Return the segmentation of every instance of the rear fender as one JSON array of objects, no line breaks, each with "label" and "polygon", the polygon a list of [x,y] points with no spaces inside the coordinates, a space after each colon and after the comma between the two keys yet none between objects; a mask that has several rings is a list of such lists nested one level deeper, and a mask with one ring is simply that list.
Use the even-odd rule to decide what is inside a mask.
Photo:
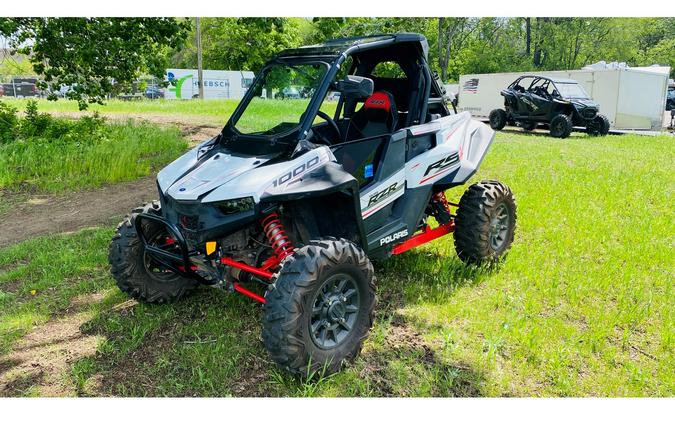
[{"label": "rear fender", "polygon": [[457,115],[448,116],[423,125],[413,127],[409,129],[414,136],[429,131],[436,131],[436,146],[428,151],[415,157],[406,164],[406,179],[409,189],[439,183],[455,185],[464,183],[476,172],[494,138],[494,132],[486,125],[471,118],[470,113],[464,112]]}]

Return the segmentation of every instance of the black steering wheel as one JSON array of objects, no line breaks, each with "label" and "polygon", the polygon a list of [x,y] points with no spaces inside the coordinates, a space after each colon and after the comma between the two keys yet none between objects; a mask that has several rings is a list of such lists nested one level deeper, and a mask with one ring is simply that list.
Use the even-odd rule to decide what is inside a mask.
[{"label": "black steering wheel", "polygon": [[[341,137],[341,133],[335,121],[328,115],[324,112],[320,110],[317,112],[317,116],[321,117],[323,119],[332,127],[336,134],[338,141]],[[331,141],[322,136],[320,136],[327,144],[332,145]],[[320,132],[316,132],[317,134]]]}]

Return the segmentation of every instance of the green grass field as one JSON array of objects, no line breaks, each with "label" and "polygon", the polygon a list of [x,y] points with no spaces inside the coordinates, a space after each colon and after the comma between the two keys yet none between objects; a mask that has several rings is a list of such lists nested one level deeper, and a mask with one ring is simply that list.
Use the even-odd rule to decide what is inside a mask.
[{"label": "green grass field", "polygon": [[[96,111],[108,113],[133,114],[179,114],[184,115],[224,117],[223,124],[236,107],[238,100],[228,100],[210,100],[204,101],[182,100],[155,100],[127,101],[113,100],[107,101],[105,105],[90,104],[87,112]],[[40,111],[49,112],[79,112],[77,101],[60,99],[56,101],[49,101],[45,99],[39,99],[38,104]],[[30,100],[4,97],[1,100],[21,110],[25,109],[25,104]]]},{"label": "green grass field", "polygon": [[125,123],[109,123],[99,132],[73,140],[64,141],[45,138],[38,138],[0,145],[0,188],[16,192],[26,191],[53,192],[63,192],[110,183],[132,180],[158,170],[186,150],[187,144],[175,127],[161,128],[151,124],[127,122]]},{"label": "green grass field", "polygon": [[[330,377],[315,376],[309,380],[292,379],[273,367],[260,341],[261,308],[246,298],[205,287],[175,305],[153,306],[133,303],[117,290],[109,274],[106,254],[113,227],[91,228],[72,234],[33,239],[0,251],[0,376],[11,377],[9,395],[45,395],[35,377],[11,371],[20,359],[13,357],[31,329],[51,332],[54,324],[74,318],[80,337],[96,339],[94,349],[69,363],[55,376],[68,395],[181,396],[273,395],[296,396],[669,396],[675,395],[675,322],[673,209],[675,180],[673,139],[630,136],[595,138],[577,135],[565,140],[506,132],[500,133],[474,180],[497,178],[512,187],[518,203],[518,224],[514,246],[502,267],[491,271],[463,265],[455,256],[451,235],[377,265],[379,303],[375,325],[360,357],[344,371]],[[447,192],[450,199],[458,200],[464,187]],[[163,107],[158,101],[137,107]],[[98,300],[81,300],[97,293]]]}]

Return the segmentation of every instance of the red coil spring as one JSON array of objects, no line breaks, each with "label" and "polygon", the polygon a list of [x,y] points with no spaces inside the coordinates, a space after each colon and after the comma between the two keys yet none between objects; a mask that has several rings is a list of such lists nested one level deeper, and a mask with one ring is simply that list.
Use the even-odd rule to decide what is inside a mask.
[{"label": "red coil spring", "polygon": [[432,201],[440,203],[443,208],[449,213],[450,213],[449,204],[445,195],[445,191],[441,191],[434,194],[433,193],[432,200]]},{"label": "red coil spring", "polygon": [[263,231],[273,249],[276,256],[281,261],[293,253],[294,248],[281,222],[277,213],[271,213],[262,220]]}]

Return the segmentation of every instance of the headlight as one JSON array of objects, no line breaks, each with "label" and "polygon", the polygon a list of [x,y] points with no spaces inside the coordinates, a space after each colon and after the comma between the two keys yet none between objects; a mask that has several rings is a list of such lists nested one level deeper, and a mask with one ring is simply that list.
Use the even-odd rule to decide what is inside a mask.
[{"label": "headlight", "polygon": [[254,201],[253,197],[244,197],[215,203],[214,205],[224,214],[226,215],[239,213],[250,210],[254,208]]}]

